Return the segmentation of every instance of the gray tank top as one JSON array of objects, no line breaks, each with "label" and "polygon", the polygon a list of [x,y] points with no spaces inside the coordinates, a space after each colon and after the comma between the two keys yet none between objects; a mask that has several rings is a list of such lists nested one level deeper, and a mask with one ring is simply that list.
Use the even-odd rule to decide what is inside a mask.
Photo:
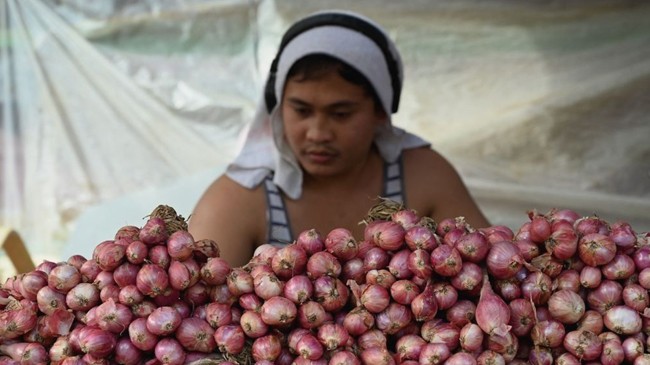
[{"label": "gray tank top", "polygon": [[[265,190],[267,201],[267,219],[268,225],[267,242],[279,246],[283,246],[292,243],[296,237],[292,233],[284,201],[279,189],[273,182],[273,174],[269,174],[264,181]],[[384,163],[384,180],[382,197],[406,204],[404,189],[402,159],[401,155],[395,163]]]}]

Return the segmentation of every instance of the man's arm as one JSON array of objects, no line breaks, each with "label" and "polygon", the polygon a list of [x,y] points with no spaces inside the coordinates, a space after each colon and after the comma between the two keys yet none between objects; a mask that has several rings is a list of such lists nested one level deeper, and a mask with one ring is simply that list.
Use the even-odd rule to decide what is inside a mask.
[{"label": "man's arm", "polygon": [[263,232],[266,224],[264,199],[261,188],[250,190],[243,187],[224,175],[219,178],[207,189],[198,202],[189,220],[189,231],[193,236],[195,240],[206,239],[212,239],[217,243],[220,249],[220,255],[234,267],[242,266],[250,260],[257,244],[261,238],[258,232]]},{"label": "man's arm", "polygon": [[428,148],[420,148],[406,151],[405,166],[407,177],[407,200],[410,205],[419,205],[423,211],[437,221],[447,218],[452,218],[463,216],[470,225],[475,228],[481,228],[491,226],[483,214],[456,170],[442,155]]}]

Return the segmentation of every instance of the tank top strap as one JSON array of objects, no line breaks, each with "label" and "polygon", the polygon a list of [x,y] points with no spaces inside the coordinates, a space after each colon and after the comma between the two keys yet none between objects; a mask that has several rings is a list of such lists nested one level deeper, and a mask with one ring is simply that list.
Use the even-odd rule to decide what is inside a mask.
[{"label": "tank top strap", "polygon": [[395,162],[391,163],[386,162],[384,165],[384,184],[382,197],[387,198],[406,205],[406,198],[404,189],[403,168],[403,158],[401,154]]},{"label": "tank top strap", "polygon": [[277,246],[284,246],[293,242],[293,236],[289,222],[284,200],[278,188],[273,182],[273,173],[265,177],[264,184],[267,202],[267,219],[268,225],[267,242]]}]

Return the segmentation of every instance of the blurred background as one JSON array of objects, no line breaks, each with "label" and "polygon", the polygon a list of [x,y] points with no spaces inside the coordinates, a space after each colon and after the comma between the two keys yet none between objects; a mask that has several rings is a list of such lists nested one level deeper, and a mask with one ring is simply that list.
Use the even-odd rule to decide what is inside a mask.
[{"label": "blurred background", "polygon": [[[400,112],[393,118],[396,124],[427,139],[456,166],[491,222],[516,229],[528,220],[528,210],[545,212],[552,208],[571,208],[586,216],[594,214],[611,221],[627,220],[637,232],[650,231],[650,2],[640,1],[600,0],[541,1],[471,0],[356,0],[3,0],[0,6],[0,225],[18,231],[35,263],[64,260],[75,253],[90,257],[93,248],[125,225],[142,225],[146,216],[159,204],[168,204],[187,218],[201,193],[236,154],[243,131],[250,120],[281,35],[293,21],[318,9],[333,8],[356,10],[376,20],[390,32],[402,54],[406,72]],[[11,265],[0,251],[0,278],[13,274]]]}]

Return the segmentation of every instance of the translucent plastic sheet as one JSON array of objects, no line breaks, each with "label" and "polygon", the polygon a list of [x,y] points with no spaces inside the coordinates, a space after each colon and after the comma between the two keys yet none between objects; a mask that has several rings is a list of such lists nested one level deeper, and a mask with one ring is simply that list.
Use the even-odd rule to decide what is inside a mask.
[{"label": "translucent plastic sheet", "polygon": [[185,216],[201,192],[236,151],[237,136],[251,114],[280,36],[294,19],[322,8],[345,8],[362,12],[385,26],[396,40],[406,64],[406,80],[397,124],[425,137],[457,166],[492,223],[516,227],[524,222],[527,209],[573,208],[585,215],[595,213],[608,219],[626,219],[638,230],[650,230],[650,21],[650,5],[643,2],[599,1],[544,2],[480,1],[315,1],[135,0],[131,1],[7,0],[2,4],[2,123],[0,127],[0,224],[16,226],[37,255],[79,252],[81,246],[93,246],[133,216],[141,217],[152,201],[182,200]]}]

